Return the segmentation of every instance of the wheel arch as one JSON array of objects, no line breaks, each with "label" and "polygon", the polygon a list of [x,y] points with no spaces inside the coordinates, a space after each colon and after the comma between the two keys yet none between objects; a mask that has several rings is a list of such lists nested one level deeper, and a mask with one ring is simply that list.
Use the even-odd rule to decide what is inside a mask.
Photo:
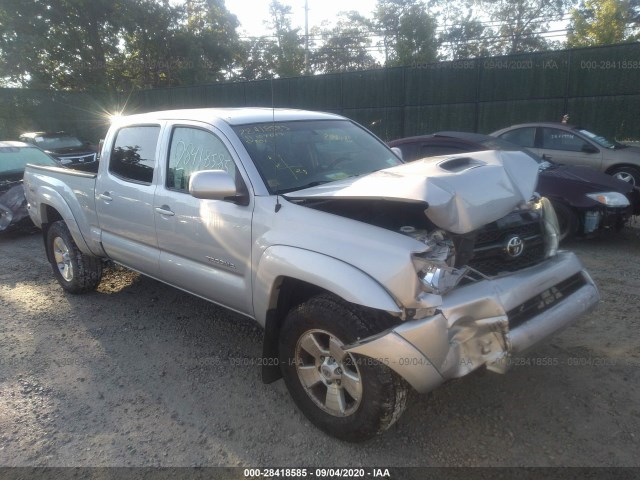
[{"label": "wheel arch", "polygon": [[46,235],[50,224],[59,220],[63,220],[67,226],[75,243],[82,253],[90,255],[95,255],[90,249],[82,234],[79,226],[75,218],[71,209],[64,199],[56,192],[50,189],[41,189],[37,196],[44,199],[38,203],[38,213],[40,220],[43,236],[46,241]]},{"label": "wheel arch", "polygon": [[614,171],[620,168],[630,168],[640,172],[640,165],[629,163],[617,163],[607,167],[604,173],[611,175]]},{"label": "wheel arch", "polygon": [[[265,251],[258,265],[254,286],[254,308],[256,320],[264,326],[263,358],[268,359],[278,359],[278,340],[283,319],[292,308],[321,293],[329,293],[350,302],[383,314],[400,314],[402,310],[394,299],[379,283],[362,271],[338,259],[295,247],[281,246],[274,246]],[[271,383],[281,377],[279,368],[275,361],[263,361],[262,378],[265,383]]]}]

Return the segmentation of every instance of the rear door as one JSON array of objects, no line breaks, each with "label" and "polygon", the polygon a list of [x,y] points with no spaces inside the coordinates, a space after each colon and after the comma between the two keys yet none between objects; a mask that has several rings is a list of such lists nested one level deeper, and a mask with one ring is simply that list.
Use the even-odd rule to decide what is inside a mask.
[{"label": "rear door", "polygon": [[181,121],[170,126],[168,149],[163,159],[163,174],[155,194],[154,209],[160,258],[161,279],[209,300],[249,315],[253,314],[251,295],[251,225],[253,206],[252,196],[244,205],[222,200],[203,200],[192,197],[188,192],[189,178],[193,173],[203,170],[224,170],[236,179],[237,187],[246,191],[246,183],[236,154],[225,136],[211,125],[194,122]]},{"label": "rear door", "polygon": [[113,259],[131,268],[157,278],[159,273],[158,266],[159,253],[156,236],[155,216],[153,201],[156,188],[154,177],[158,175],[156,157],[161,125],[134,125],[121,128],[111,137],[109,150],[104,152],[108,157],[108,167],[100,170],[96,184],[96,208],[103,247],[106,253]]}]

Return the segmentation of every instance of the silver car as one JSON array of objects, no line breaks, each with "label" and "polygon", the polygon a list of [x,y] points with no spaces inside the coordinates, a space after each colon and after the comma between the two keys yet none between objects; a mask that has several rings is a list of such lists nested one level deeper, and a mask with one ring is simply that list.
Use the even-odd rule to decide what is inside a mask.
[{"label": "silver car", "polygon": [[592,133],[584,128],[562,123],[529,123],[511,126],[492,133],[492,135],[530,149],[545,159],[561,164],[585,166],[601,171],[640,187],[640,148],[628,146]]}]

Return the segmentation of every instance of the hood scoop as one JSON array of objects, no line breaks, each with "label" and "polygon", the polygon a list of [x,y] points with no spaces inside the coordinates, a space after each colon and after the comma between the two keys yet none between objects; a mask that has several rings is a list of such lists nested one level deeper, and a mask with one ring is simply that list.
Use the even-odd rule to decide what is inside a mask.
[{"label": "hood scoop", "polygon": [[484,151],[470,154],[464,157],[434,157],[382,170],[360,177],[354,177],[289,193],[284,196],[293,201],[352,199],[367,200],[390,200],[423,205],[426,215],[433,224],[452,233],[463,234],[477,229],[504,216],[518,206],[529,201],[533,195],[537,180],[538,164],[524,152]]},{"label": "hood scoop", "polygon": [[449,172],[456,173],[460,173],[469,169],[486,165],[486,163],[480,160],[469,157],[457,157],[455,158],[451,158],[443,161],[438,164],[441,168]]}]

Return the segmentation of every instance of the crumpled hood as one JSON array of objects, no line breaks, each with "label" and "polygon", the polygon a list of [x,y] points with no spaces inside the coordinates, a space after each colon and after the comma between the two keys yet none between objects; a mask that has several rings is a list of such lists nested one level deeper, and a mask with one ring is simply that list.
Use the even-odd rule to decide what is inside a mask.
[{"label": "crumpled hood", "polygon": [[381,199],[411,202],[425,202],[428,206],[425,213],[432,223],[446,231],[461,234],[475,230],[504,216],[517,206],[531,200],[537,182],[538,164],[523,152],[484,151],[460,155],[429,158],[378,171],[365,176],[355,177],[289,193],[284,196],[292,200],[321,199]]}]

